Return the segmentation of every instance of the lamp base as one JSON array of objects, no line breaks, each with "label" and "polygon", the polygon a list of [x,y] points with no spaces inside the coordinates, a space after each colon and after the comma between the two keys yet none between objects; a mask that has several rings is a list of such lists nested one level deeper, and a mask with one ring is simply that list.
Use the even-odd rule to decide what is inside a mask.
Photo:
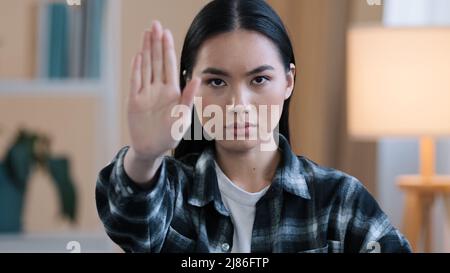
[{"label": "lamp base", "polygon": [[404,211],[405,210],[403,222],[403,232],[409,241],[412,247],[415,252],[419,251],[418,247],[421,236],[423,236],[423,252],[431,252],[432,248],[432,238],[431,233],[432,229],[431,210],[434,200],[438,195],[443,194],[447,195],[450,199],[450,176],[427,176],[427,177],[416,175],[404,175],[397,178],[397,184],[406,194]]}]

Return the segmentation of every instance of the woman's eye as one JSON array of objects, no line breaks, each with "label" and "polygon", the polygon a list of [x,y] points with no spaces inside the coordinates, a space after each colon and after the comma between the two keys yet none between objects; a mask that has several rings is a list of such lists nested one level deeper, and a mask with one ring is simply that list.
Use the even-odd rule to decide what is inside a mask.
[{"label": "woman's eye", "polygon": [[211,79],[207,81],[207,84],[213,87],[220,87],[225,86],[225,82],[223,80],[219,79]]},{"label": "woman's eye", "polygon": [[255,78],[252,81],[253,84],[260,85],[264,84],[265,82],[269,80],[267,77],[263,76],[259,76]]}]

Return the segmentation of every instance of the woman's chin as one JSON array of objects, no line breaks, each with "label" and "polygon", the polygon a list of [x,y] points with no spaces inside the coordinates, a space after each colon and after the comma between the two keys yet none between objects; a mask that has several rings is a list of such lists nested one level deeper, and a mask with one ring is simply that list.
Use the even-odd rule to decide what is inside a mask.
[{"label": "woman's chin", "polygon": [[218,145],[222,148],[228,151],[239,152],[243,152],[248,151],[254,149],[258,146],[259,146],[260,141],[258,140],[242,139],[235,139],[233,140],[216,140],[216,145]]}]

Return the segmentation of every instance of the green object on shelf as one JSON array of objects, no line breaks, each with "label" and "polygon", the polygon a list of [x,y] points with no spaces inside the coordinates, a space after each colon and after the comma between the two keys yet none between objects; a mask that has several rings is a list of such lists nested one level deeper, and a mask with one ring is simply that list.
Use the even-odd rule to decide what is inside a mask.
[{"label": "green object on shelf", "polygon": [[56,187],[59,199],[61,215],[75,222],[76,218],[76,192],[73,181],[70,176],[69,159],[62,157],[55,157],[50,154],[49,150],[49,140],[47,137],[30,133],[22,129],[7,152],[4,160],[0,164],[0,232],[22,232],[22,226],[23,205],[25,201],[25,195],[29,178],[35,166],[39,166],[49,173]]},{"label": "green object on shelf", "polygon": [[5,170],[4,165],[0,161],[0,232],[4,232],[13,233],[22,231],[22,219],[24,199],[24,195],[14,184],[9,177]]},{"label": "green object on shelf", "polygon": [[74,185],[71,178],[69,174],[69,161],[65,158],[50,158],[47,163],[48,165],[48,169],[56,185],[59,195],[60,205],[62,215],[68,217],[71,221],[75,221],[76,217],[76,195]]},{"label": "green object on shelf", "polygon": [[26,185],[35,161],[33,153],[33,148],[35,143],[37,139],[37,135],[29,134],[21,129],[15,141],[8,151],[4,163],[7,173],[11,180],[22,193],[25,191]]}]

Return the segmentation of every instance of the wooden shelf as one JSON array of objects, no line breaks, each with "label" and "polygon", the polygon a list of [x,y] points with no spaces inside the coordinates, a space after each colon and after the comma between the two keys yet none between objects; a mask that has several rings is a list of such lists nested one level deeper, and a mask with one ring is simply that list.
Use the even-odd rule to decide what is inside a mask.
[{"label": "wooden shelf", "polygon": [[34,80],[0,80],[0,95],[17,96],[89,96],[96,97],[102,94],[106,90],[105,83],[98,80],[76,80],[72,79],[68,80],[41,80],[38,79]]},{"label": "wooden shelf", "polygon": [[450,176],[436,176],[429,178],[431,179],[426,179],[420,176],[408,175],[400,176],[397,181],[397,184],[401,189],[409,191],[417,191],[431,193],[450,193]]},{"label": "wooden shelf", "polygon": [[69,242],[78,242],[80,247],[80,252],[85,253],[102,252],[100,253],[114,252],[118,252],[115,246],[105,233],[101,232],[90,233],[76,232],[57,233],[34,233],[12,234],[0,234],[0,253],[27,253],[31,252],[38,253],[70,253],[72,248],[70,248]]},{"label": "wooden shelf", "polygon": [[[410,243],[414,251],[432,252],[432,223],[431,210],[434,202],[437,197],[441,197],[450,198],[450,176],[432,176],[428,178],[416,175],[404,175],[397,178],[397,185],[405,192],[405,197],[403,227],[403,231]],[[420,247],[422,238],[423,244],[423,248]]]}]

